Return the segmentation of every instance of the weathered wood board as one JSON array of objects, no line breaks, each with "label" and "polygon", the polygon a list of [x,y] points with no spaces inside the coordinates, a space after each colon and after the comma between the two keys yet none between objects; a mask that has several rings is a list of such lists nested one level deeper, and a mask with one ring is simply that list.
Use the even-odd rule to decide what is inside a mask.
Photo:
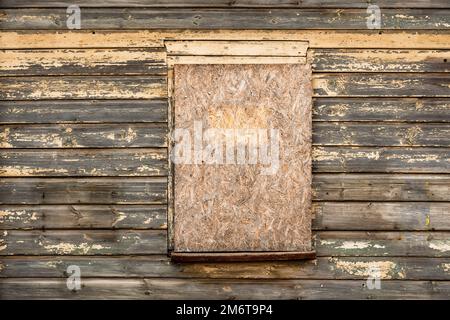
[{"label": "weathered wood board", "polygon": [[[176,65],[174,89],[175,117],[175,145],[172,156],[175,163],[175,196],[174,252],[251,251],[311,251],[311,219],[310,212],[311,190],[311,99],[310,68],[306,65],[281,65]],[[206,131],[201,133],[206,141],[199,141],[204,149],[214,141],[219,143],[198,157],[199,151],[195,145],[187,144],[188,135],[177,141],[177,132],[195,135],[196,128],[214,129],[214,135],[208,136]],[[258,129],[265,132],[266,137],[258,136],[259,148],[248,137],[248,129]],[[270,162],[264,163],[263,154],[271,156]],[[239,159],[239,154],[243,149],[245,159]],[[225,144],[226,156],[221,150]],[[184,153],[177,152],[187,146]],[[279,137],[279,145],[273,144]],[[186,157],[191,152],[194,158]],[[274,170],[267,170],[268,165]]]}]

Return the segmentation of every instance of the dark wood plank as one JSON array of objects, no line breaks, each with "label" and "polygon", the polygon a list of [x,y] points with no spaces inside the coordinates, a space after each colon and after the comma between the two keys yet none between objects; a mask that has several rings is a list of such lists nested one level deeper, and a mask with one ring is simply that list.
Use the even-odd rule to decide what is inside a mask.
[{"label": "dark wood plank", "polygon": [[167,229],[167,206],[159,205],[63,205],[3,205],[0,208],[0,228],[5,229],[103,229],[111,228],[120,229]]},{"label": "dark wood plank", "polygon": [[184,278],[258,279],[357,279],[366,280],[370,275],[372,269],[379,268],[379,274],[381,280],[450,280],[448,269],[450,264],[450,258],[408,257],[319,257],[315,260],[297,261],[258,262],[236,263],[174,263],[165,255],[151,255],[147,256],[47,256],[1,256],[0,278],[36,277],[45,278],[66,278],[68,265],[79,265],[83,277],[108,277],[113,278],[122,277],[133,278],[137,277]]},{"label": "dark wood plank", "polygon": [[50,100],[30,101],[0,101],[0,123],[100,123],[105,122],[109,123],[132,122],[167,122],[167,99],[150,99],[148,100],[64,100],[54,101]]},{"label": "dark wood plank", "polygon": [[335,201],[450,201],[450,176],[441,174],[432,175],[426,174],[415,175],[413,174],[315,174],[313,177],[313,195],[315,200]]},{"label": "dark wood plank", "polygon": [[0,156],[1,161],[0,166],[0,176],[7,177],[56,176],[162,176],[167,175],[167,150],[163,148],[159,149],[138,149],[116,149],[60,150],[29,150],[25,149],[15,150],[11,149],[3,150]]},{"label": "dark wood plank", "polygon": [[139,48],[131,49],[70,49],[48,50],[0,50],[0,61],[2,61],[2,67],[0,71],[0,76],[26,76],[42,75],[44,76],[55,75],[154,75],[164,74],[168,71],[165,65],[165,51],[161,48]]},{"label": "dark wood plank", "polygon": [[316,255],[314,251],[303,252],[293,251],[287,251],[283,252],[279,251],[275,251],[271,252],[228,252],[224,253],[216,252],[171,252],[170,255],[172,261],[177,263],[194,262],[238,262],[267,261],[306,260],[316,259]]},{"label": "dark wood plank", "polygon": [[154,76],[130,76],[124,77],[104,76],[90,77],[72,76],[70,77],[0,77],[0,99],[5,100],[29,100],[54,99],[140,99],[163,98],[167,96],[166,77]]},{"label": "dark wood plank", "polygon": [[167,178],[160,177],[156,178],[122,178],[66,178],[62,179],[56,178],[7,178],[0,179],[0,204],[72,204],[76,203],[81,204],[163,204],[167,202]]},{"label": "dark wood plank", "polygon": [[317,122],[313,124],[313,144],[329,146],[337,145],[354,146],[417,146],[440,147],[446,147],[450,146],[450,124],[424,124],[386,123],[375,123],[333,122],[329,123],[321,122]]},{"label": "dark wood plank", "polygon": [[114,255],[121,254],[125,252],[130,255],[137,254],[166,254],[167,236],[166,230],[135,230],[131,231],[117,230],[84,230],[44,231],[27,231],[9,230],[0,235],[0,255]]},{"label": "dark wood plank", "polygon": [[365,73],[316,73],[313,77],[313,82],[314,96],[319,97],[329,96],[332,97],[362,97],[366,96],[389,97],[450,97],[450,74],[446,73],[430,73],[426,74],[416,73],[385,73],[381,74]]},{"label": "dark wood plank", "polygon": [[166,279],[82,279],[82,289],[78,291],[72,291],[67,288],[66,279],[17,279],[0,279],[0,299],[48,299],[52,298],[67,299],[206,299],[267,299],[388,299],[447,299],[450,294],[450,281],[418,281],[386,280],[382,282],[382,290],[371,290],[366,287],[366,280],[272,280],[263,281],[247,280]]},{"label": "dark wood plank", "polygon": [[[82,29],[194,29],[198,28],[205,29],[368,29],[367,22],[369,15],[365,9],[303,9],[299,10],[289,9],[178,9],[113,8],[83,8]],[[449,29],[449,11],[445,9],[382,9],[381,14],[381,29]],[[48,9],[3,9],[0,21],[1,29],[6,30],[35,29],[67,29],[66,21],[67,19],[66,8],[52,8]]]},{"label": "dark wood plank", "polygon": [[401,72],[450,72],[450,51],[446,50],[375,50],[353,49],[335,50],[337,49],[316,49],[311,52],[313,61],[312,66],[314,72],[392,72],[396,73]]},{"label": "dark wood plank", "polygon": [[[222,7],[226,8],[235,7],[274,7],[311,8],[367,8],[369,2],[360,0],[328,0],[324,1],[318,0],[304,0],[300,1],[292,0],[236,0],[232,2],[228,0],[183,0],[109,0],[105,0],[94,2],[87,0],[74,0],[70,3],[85,7],[187,7]],[[398,0],[377,0],[376,3],[379,7],[384,8],[450,8],[449,2],[443,0],[413,0],[406,2]],[[59,0],[3,0],[0,7],[3,8],[27,8],[50,7],[67,7],[67,2]]]},{"label": "dark wood plank", "polygon": [[450,257],[450,240],[449,233],[445,232],[368,232],[346,231],[321,231],[315,233],[316,243],[315,248],[318,256],[381,256],[385,257],[390,256],[412,256],[435,257]]},{"label": "dark wood plank", "polygon": [[364,147],[313,147],[313,172],[363,172],[384,173],[388,172],[397,173],[450,173],[450,148],[414,148]]},{"label": "dark wood plank", "polygon": [[313,121],[398,121],[421,122],[450,122],[450,99],[444,98],[344,98],[323,98],[314,98],[313,109]]},{"label": "dark wood plank", "polygon": [[399,230],[429,230],[450,231],[450,220],[447,213],[450,212],[450,203],[446,202],[315,202],[313,205],[314,218],[313,223],[313,229],[318,230],[382,230],[386,231]]},{"label": "dark wood plank", "polygon": [[0,148],[120,148],[143,147],[167,147],[167,125],[163,124],[87,124],[83,125],[62,124],[58,125],[0,125]]}]

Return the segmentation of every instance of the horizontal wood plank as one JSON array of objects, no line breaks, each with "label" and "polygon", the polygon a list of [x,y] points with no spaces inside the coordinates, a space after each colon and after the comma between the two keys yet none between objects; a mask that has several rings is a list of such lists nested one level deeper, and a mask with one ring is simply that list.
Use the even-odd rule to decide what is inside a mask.
[{"label": "horizontal wood plank", "polygon": [[312,67],[314,72],[392,72],[396,73],[401,72],[450,72],[450,51],[446,50],[373,50],[355,49],[349,50],[321,49],[316,49],[311,53],[312,57]]},{"label": "horizontal wood plank", "polygon": [[61,124],[59,125],[0,125],[0,148],[120,148],[143,147],[167,147],[167,140],[166,136],[168,132],[166,124],[90,124],[79,125]]},{"label": "horizontal wood plank", "polygon": [[167,149],[100,149],[78,150],[25,150],[27,149],[15,150],[10,149],[1,151],[0,176],[5,177],[57,176],[162,176],[167,175]]},{"label": "horizontal wood plank", "polygon": [[368,232],[346,231],[320,231],[315,233],[315,248],[318,256],[412,256],[435,257],[450,257],[450,238],[448,232]]},{"label": "horizontal wood plank", "polygon": [[0,101],[0,123],[25,123],[29,124],[38,123],[98,123],[143,122],[167,122],[167,117],[168,103],[166,99],[148,99],[144,100],[61,100],[15,101]]},{"label": "horizontal wood plank", "polygon": [[450,146],[450,124],[433,124],[373,123],[335,122],[328,123],[322,122],[313,123],[313,144],[318,145],[374,146],[417,146],[446,147]]},{"label": "horizontal wood plank", "polygon": [[326,98],[315,98],[313,104],[313,121],[397,121],[420,122],[450,122],[450,99],[446,98]]},{"label": "horizontal wood plank", "polygon": [[66,279],[17,279],[0,279],[0,299],[48,299],[52,298],[67,299],[205,299],[265,299],[398,299],[447,299],[450,294],[450,283],[446,281],[410,281],[388,280],[382,282],[382,290],[371,290],[366,287],[366,280],[275,280],[266,281],[203,279],[195,280],[175,279],[82,279],[82,289],[78,291],[72,291],[67,289]]},{"label": "horizontal wood plank", "polygon": [[369,230],[379,231],[406,230],[426,231],[427,230],[450,231],[450,220],[447,215],[450,211],[450,203],[446,202],[353,202],[314,202],[313,209],[314,218],[312,226],[314,230],[360,230],[364,231]]},{"label": "horizontal wood plank", "polygon": [[41,75],[45,76],[54,75],[141,75],[141,74],[152,75],[165,74],[167,70],[165,66],[165,52],[161,49],[149,48],[131,49],[75,49],[71,50],[67,49],[51,50],[0,50],[0,76],[10,76]]},{"label": "horizontal wood plank", "polygon": [[450,49],[448,38],[450,34],[448,30],[433,31],[425,30],[417,30],[413,32],[389,30],[380,31],[376,30],[281,30],[196,30],[189,29],[181,30],[112,30],[105,31],[93,29],[96,31],[80,30],[62,30],[58,31],[40,30],[5,31],[0,33],[0,49],[24,49],[75,48],[110,48],[163,47],[163,39],[170,40],[284,40],[309,41],[309,48],[356,48],[393,49]]},{"label": "horizontal wood plank", "polygon": [[[122,8],[83,8],[82,29],[194,29],[198,28],[205,29],[368,29],[367,22],[369,15],[366,9],[303,9],[299,10],[291,9],[192,9],[188,8],[180,9],[174,8],[170,9]],[[66,8],[55,8],[25,9],[3,9],[0,24],[2,30],[39,29],[67,29],[67,17]],[[381,14],[381,29],[449,29],[449,11],[445,9],[382,9]]]},{"label": "horizontal wood plank", "polygon": [[306,57],[285,57],[263,56],[168,56],[167,59],[168,66],[172,66],[176,64],[306,64]]},{"label": "horizontal wood plank", "polygon": [[69,77],[0,77],[0,99],[5,100],[29,100],[52,99],[139,99],[164,98],[167,96],[166,78],[158,76],[135,76],[121,77],[113,76],[91,77],[71,76]]},{"label": "horizontal wood plank", "polygon": [[155,255],[147,256],[56,256],[1,256],[0,278],[36,277],[45,278],[67,278],[67,267],[74,264],[80,267],[83,277],[103,277],[118,278],[122,277],[133,278],[139,277],[180,278],[192,279],[196,278],[247,279],[275,279],[279,278],[290,279],[357,279],[366,280],[374,270],[378,269],[377,275],[383,280],[450,280],[450,273],[449,268],[450,258],[398,257],[320,257],[314,260],[279,262],[215,263],[189,263],[183,264],[171,262],[167,256]]},{"label": "horizontal wood plank", "polygon": [[[357,0],[336,0],[330,1],[304,0],[300,1],[288,0],[238,0],[231,2],[228,0],[183,0],[113,0],[92,2],[88,0],[73,0],[72,3],[85,7],[223,7],[227,8],[236,7],[281,7],[304,8],[366,8],[368,4],[367,1]],[[399,0],[377,0],[376,3],[380,8],[450,8],[449,2],[443,0],[412,0],[407,3]],[[0,7],[4,8],[59,7],[67,7],[67,3],[60,0],[3,0]]]},{"label": "horizontal wood plank", "polygon": [[294,41],[165,41],[165,45],[168,55],[183,55],[190,56],[194,55],[207,56],[283,56],[306,56],[306,52],[308,48],[308,42]]},{"label": "horizontal wood plank", "polygon": [[2,205],[0,208],[0,229],[7,229],[105,229],[109,228],[120,229],[167,229],[167,210],[166,206],[160,205],[68,205],[36,205],[32,206],[18,205]]},{"label": "horizontal wood plank", "polygon": [[0,179],[0,204],[6,204],[114,204],[162,204],[167,203],[167,178],[160,177],[146,178],[66,178],[62,179],[56,178],[7,178]]},{"label": "horizontal wood plank", "polygon": [[450,167],[450,148],[419,148],[359,147],[314,147],[312,153],[314,172],[375,172],[384,173],[388,172],[397,173],[449,173]]},{"label": "horizontal wood plank", "polygon": [[434,175],[426,174],[415,175],[415,174],[344,174],[317,174],[313,175],[313,196],[315,200],[328,201],[450,201],[450,175],[438,174]]},{"label": "horizontal wood plank", "polygon": [[135,230],[131,231],[117,230],[86,230],[82,231],[76,230],[52,231],[27,231],[9,230],[3,232],[0,236],[0,255],[111,255],[115,255],[120,254],[126,251],[129,254],[163,254],[166,252],[167,238],[167,232],[164,230]]},{"label": "horizontal wood plank", "polygon": [[323,97],[327,96],[334,97],[363,97],[367,96],[384,97],[450,97],[450,74],[446,73],[429,73],[425,74],[417,73],[385,73],[381,74],[365,73],[317,73],[313,75],[313,82],[314,96],[319,97]]}]

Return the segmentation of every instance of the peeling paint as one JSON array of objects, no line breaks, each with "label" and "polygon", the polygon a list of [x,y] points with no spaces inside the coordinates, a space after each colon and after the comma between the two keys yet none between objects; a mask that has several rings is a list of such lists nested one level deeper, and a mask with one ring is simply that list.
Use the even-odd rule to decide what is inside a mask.
[{"label": "peeling paint", "polygon": [[370,262],[362,261],[347,261],[340,259],[330,258],[330,262],[334,264],[336,268],[351,275],[365,277],[371,276],[371,270],[379,270],[379,274],[382,279],[393,279],[395,275],[401,279],[405,278],[405,271],[397,266],[397,264],[391,261],[368,261]]},{"label": "peeling paint", "polygon": [[[111,247],[105,247],[101,245],[97,244],[93,244],[83,243],[77,245],[70,243],[58,243],[60,244],[52,245],[43,245],[44,248],[49,251],[58,254],[65,254],[76,253],[80,252],[84,254],[86,254],[93,250],[97,250],[108,249]],[[42,245],[42,242],[38,244]]]},{"label": "peeling paint", "polygon": [[450,251],[450,241],[448,240],[434,240],[429,243],[429,247],[432,249],[437,250],[441,252],[445,252]]}]

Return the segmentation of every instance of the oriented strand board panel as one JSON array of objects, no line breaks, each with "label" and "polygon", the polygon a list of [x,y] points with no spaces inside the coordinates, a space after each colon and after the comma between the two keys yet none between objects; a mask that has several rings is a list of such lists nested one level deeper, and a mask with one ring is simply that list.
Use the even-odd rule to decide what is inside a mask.
[{"label": "oriented strand board panel", "polygon": [[175,163],[174,180],[174,252],[249,252],[272,251],[311,251],[311,215],[310,211],[311,195],[311,71],[309,65],[297,64],[216,65],[174,65],[174,145],[171,158]]}]

